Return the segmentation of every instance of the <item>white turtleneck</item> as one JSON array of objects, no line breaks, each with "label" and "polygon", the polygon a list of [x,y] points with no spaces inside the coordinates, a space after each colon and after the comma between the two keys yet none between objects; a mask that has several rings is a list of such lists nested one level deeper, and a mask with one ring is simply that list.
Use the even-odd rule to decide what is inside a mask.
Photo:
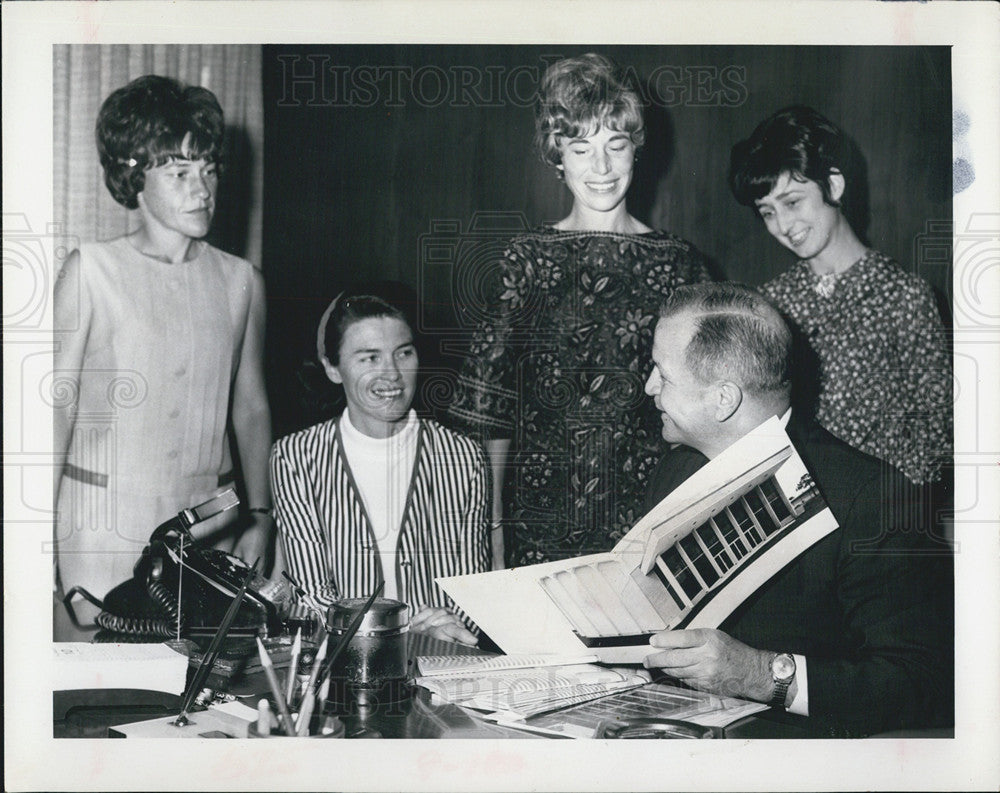
[{"label": "white turtleneck", "polygon": [[345,409],[341,423],[341,433],[344,451],[375,535],[385,583],[384,597],[399,599],[396,572],[396,549],[415,460],[419,423],[415,411],[410,410],[402,430],[387,438],[374,438],[360,432],[351,422],[349,410]]}]

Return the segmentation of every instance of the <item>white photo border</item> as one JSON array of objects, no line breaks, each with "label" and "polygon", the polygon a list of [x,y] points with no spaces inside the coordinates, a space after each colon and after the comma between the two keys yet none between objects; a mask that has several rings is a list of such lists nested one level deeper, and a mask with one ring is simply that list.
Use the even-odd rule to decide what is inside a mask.
[{"label": "white photo border", "polygon": [[[997,789],[1000,779],[996,748],[1000,743],[1000,627],[998,417],[1000,224],[998,147],[1000,119],[997,91],[1000,28],[996,4],[969,2],[690,2],[513,1],[508,3],[436,2],[145,2],[113,2],[8,2],[3,5],[3,82],[4,284],[21,290],[4,295],[4,323],[21,311],[39,310],[38,332],[4,335],[4,547],[6,784],[12,790],[236,789],[241,790],[572,790]],[[8,239],[20,221],[42,239],[52,218],[52,45],[58,43],[342,43],[568,44],[951,45],[954,105],[972,119],[967,136],[977,175],[974,184],[954,197],[956,258],[954,310],[978,319],[976,333],[955,335],[955,352],[971,373],[956,411],[957,514],[956,730],[951,740],[645,742],[555,741],[344,741],[324,744],[197,741],[142,742],[53,740],[49,690],[51,561],[38,553],[39,539],[50,531],[44,492],[52,456],[30,450],[51,449],[51,417],[36,400],[45,355],[51,355],[50,273],[42,272],[28,295],[16,261],[8,261]],[[972,273],[962,271],[961,235],[992,240],[991,255]]]}]

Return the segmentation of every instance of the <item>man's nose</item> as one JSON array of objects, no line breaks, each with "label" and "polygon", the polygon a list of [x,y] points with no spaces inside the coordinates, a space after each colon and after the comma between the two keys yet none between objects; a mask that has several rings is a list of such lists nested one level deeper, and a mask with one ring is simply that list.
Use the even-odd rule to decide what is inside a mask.
[{"label": "man's nose", "polygon": [[645,383],[644,390],[648,396],[655,397],[659,392],[659,379],[656,375],[656,371],[654,370],[650,372]]}]

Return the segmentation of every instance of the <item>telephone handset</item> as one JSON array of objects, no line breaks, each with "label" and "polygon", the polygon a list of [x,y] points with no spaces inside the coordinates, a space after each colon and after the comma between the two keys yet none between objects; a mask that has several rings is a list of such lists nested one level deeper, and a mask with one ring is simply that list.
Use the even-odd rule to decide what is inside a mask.
[{"label": "telephone handset", "polygon": [[[97,617],[98,626],[113,633],[155,639],[174,637],[179,632],[185,637],[215,633],[242,584],[249,568],[242,560],[221,550],[199,547],[190,534],[191,526],[239,504],[235,491],[229,489],[205,503],[185,510],[156,528],[134,569],[134,577],[112,589],[103,600],[103,612]],[[261,592],[267,581],[258,573],[250,583],[230,633],[250,632],[265,635],[280,632],[281,621],[277,605]]]}]

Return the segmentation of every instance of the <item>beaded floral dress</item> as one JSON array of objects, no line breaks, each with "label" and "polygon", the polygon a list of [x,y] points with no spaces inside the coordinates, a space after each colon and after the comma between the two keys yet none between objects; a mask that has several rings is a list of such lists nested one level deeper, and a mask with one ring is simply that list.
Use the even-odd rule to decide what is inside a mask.
[{"label": "beaded floral dress", "polygon": [[607,232],[561,231],[546,226],[514,239],[503,256],[497,293],[474,334],[449,415],[474,436],[486,440],[504,438],[512,440],[504,489],[506,565],[515,566],[609,550],[640,516],[648,475],[665,449],[658,410],[643,389],[651,367],[652,337],[662,300],[679,285],[709,280],[703,257],[689,242],[663,232],[632,235]]},{"label": "beaded floral dress", "polygon": [[916,484],[938,480],[942,463],[951,457],[953,446],[952,394],[952,365],[944,329],[929,286],[878,251],[868,251],[863,258],[833,280],[819,278],[804,261],[761,287],[803,335],[819,361],[820,375],[816,418],[829,431],[853,447],[893,464]]}]

